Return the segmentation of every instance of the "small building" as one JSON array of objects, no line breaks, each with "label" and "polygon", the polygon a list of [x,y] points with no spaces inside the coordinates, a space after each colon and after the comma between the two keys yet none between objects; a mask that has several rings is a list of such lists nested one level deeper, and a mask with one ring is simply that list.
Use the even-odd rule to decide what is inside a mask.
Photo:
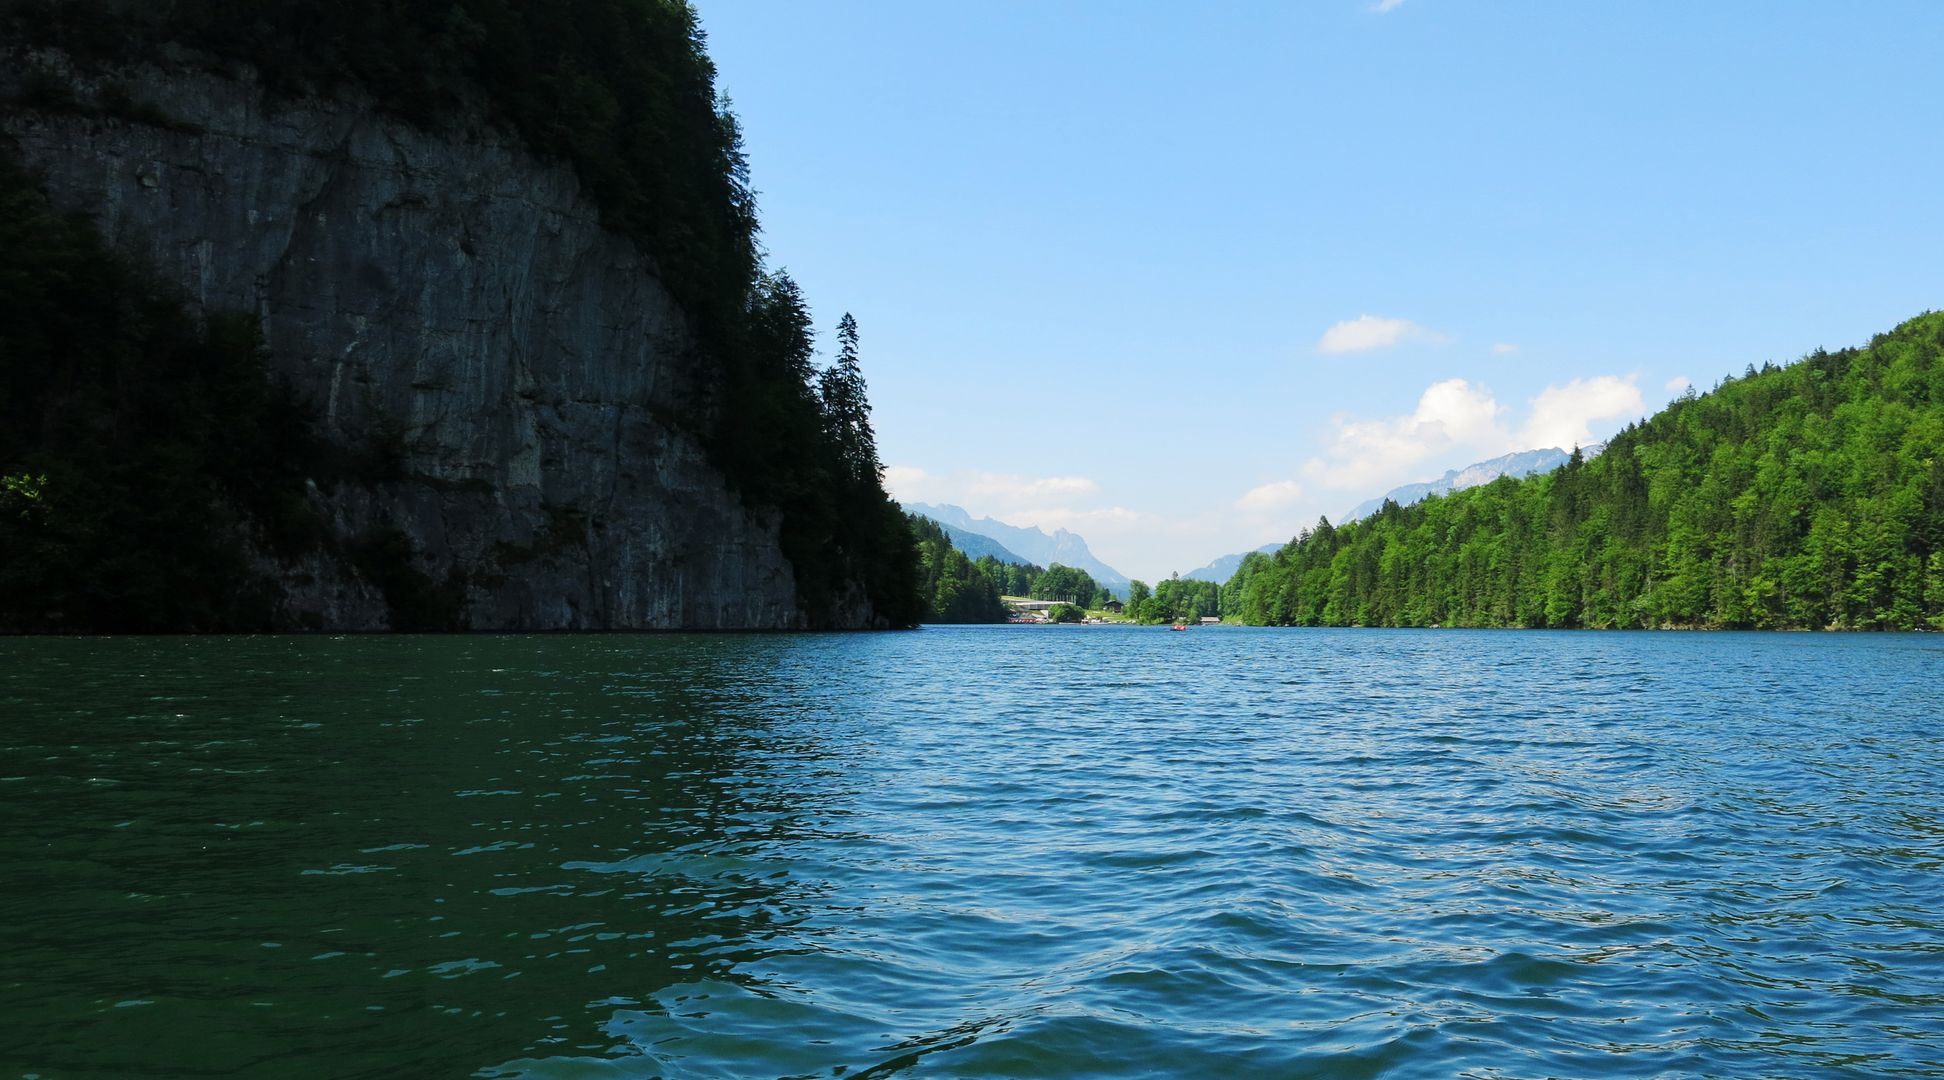
[{"label": "small building", "polygon": [[1120,600],[1111,599],[1103,605],[1103,610],[1115,614],[1121,614],[1124,610],[1124,605]]},{"label": "small building", "polygon": [[1219,624],[1221,621],[1220,617],[1214,616],[1202,616],[1199,621],[1202,625]]}]

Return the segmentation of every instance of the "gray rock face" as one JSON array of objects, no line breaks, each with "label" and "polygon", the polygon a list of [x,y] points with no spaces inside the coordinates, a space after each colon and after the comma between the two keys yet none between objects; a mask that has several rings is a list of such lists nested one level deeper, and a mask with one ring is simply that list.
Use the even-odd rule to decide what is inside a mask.
[{"label": "gray rock face", "polygon": [[[432,580],[464,580],[464,620],[474,629],[675,628],[790,628],[800,624],[791,566],[780,552],[775,518],[744,507],[690,436],[672,422],[698,409],[698,357],[685,317],[635,244],[606,229],[569,168],[536,160],[509,137],[482,127],[431,133],[348,99],[273,101],[255,83],[172,64],[117,72],[114,76],[174,122],[165,126],[111,117],[0,110],[0,127],[62,207],[94,214],[106,236],[180,284],[203,310],[257,312],[277,368],[315,408],[325,436],[349,448],[387,439],[403,448],[403,481],[312,492],[340,539],[394,526],[408,536]],[[322,554],[276,568],[291,626],[378,630],[388,617],[382,595],[341,560]],[[0,58],[0,97],[16,92],[26,57]],[[70,71],[59,53],[31,57],[42,70]],[[100,90],[90,76],[72,77],[83,103]],[[861,598],[846,615],[853,626],[871,618]]]}]

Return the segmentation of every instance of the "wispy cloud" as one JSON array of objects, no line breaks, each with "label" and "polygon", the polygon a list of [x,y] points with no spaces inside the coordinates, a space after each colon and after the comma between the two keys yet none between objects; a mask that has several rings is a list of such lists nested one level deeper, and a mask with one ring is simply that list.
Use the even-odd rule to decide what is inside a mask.
[{"label": "wispy cloud", "polygon": [[1304,468],[1307,476],[1326,487],[1352,490],[1371,489],[1394,482],[1422,461],[1456,447],[1499,444],[1507,438],[1500,420],[1504,411],[1489,390],[1459,377],[1435,383],[1423,392],[1412,414],[1364,420],[1338,415],[1333,439],[1322,456],[1310,460]]},{"label": "wispy cloud", "polygon": [[1251,489],[1234,502],[1235,509],[1253,513],[1269,513],[1284,509],[1298,501],[1304,492],[1302,486],[1293,480],[1284,480],[1264,484]]},{"label": "wispy cloud", "polygon": [[1447,341],[1448,337],[1404,319],[1362,314],[1357,319],[1338,322],[1327,328],[1315,346],[1318,352],[1331,355],[1361,352],[1392,347],[1406,340]]},{"label": "wispy cloud", "polygon": [[1034,477],[978,471],[960,471],[943,474],[930,473],[918,466],[892,465],[885,468],[886,489],[901,502],[939,502],[967,504],[967,508],[981,513],[1012,512],[1023,508],[1052,505],[1095,494],[1100,488],[1092,478],[1077,476]]},{"label": "wispy cloud", "polygon": [[1678,394],[1688,389],[1693,385],[1690,378],[1684,375],[1676,375],[1664,384],[1664,389],[1670,392]]},{"label": "wispy cloud", "polygon": [[919,493],[925,487],[929,476],[924,469],[915,466],[891,465],[884,468],[884,482],[886,490],[901,501],[925,501]]},{"label": "wispy cloud", "polygon": [[1151,515],[1117,505],[1095,509],[1077,509],[1069,507],[1053,507],[1021,510],[1009,514],[1005,519],[1007,523],[1022,527],[1038,527],[1050,532],[1061,529],[1084,534],[1090,539],[1098,535],[1107,535],[1102,528],[1109,530],[1142,523],[1151,519]]},{"label": "wispy cloud", "polygon": [[1378,0],[1369,8],[1373,13],[1386,14],[1401,6],[1404,0]]},{"label": "wispy cloud", "polygon": [[1497,342],[1492,345],[1491,349],[1494,354],[1508,354],[1517,352],[1519,348],[1518,344],[1503,342]]},{"label": "wispy cloud", "polygon": [[1034,503],[1066,499],[1098,492],[1098,484],[1090,478],[1075,476],[1062,476],[1031,478],[1014,475],[983,473],[970,473],[969,490],[975,495],[998,498],[1012,503]]}]

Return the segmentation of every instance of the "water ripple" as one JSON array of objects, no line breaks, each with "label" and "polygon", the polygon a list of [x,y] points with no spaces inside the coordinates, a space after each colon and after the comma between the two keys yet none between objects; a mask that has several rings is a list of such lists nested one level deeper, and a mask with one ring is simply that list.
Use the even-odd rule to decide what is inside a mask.
[{"label": "water ripple", "polygon": [[1944,829],[1938,698],[1944,655],[1921,637],[973,628],[898,635],[0,641],[0,763],[10,827],[0,831],[0,1071],[43,1075],[645,1077],[892,1076],[1944,1076]]}]

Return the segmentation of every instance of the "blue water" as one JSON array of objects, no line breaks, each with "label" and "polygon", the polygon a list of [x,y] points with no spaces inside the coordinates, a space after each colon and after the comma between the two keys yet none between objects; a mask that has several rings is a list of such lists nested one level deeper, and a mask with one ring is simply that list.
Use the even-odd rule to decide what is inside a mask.
[{"label": "blue water", "polygon": [[1194,1076],[1349,1077],[1944,1076],[1944,637],[992,627],[876,635],[0,640],[0,1075],[349,1077]]}]

